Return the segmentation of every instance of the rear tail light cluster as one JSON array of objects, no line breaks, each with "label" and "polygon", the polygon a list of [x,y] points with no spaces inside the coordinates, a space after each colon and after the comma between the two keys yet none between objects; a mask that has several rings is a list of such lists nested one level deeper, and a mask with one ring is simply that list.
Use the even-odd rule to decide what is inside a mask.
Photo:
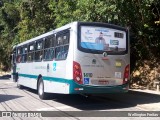
[{"label": "rear tail light cluster", "polygon": [[73,77],[74,81],[78,83],[78,84],[82,84],[83,83],[82,78],[82,73],[80,64],[74,61],[73,62]]},{"label": "rear tail light cluster", "polygon": [[127,83],[129,80],[129,74],[130,68],[128,64],[125,68],[123,80],[123,84]]}]

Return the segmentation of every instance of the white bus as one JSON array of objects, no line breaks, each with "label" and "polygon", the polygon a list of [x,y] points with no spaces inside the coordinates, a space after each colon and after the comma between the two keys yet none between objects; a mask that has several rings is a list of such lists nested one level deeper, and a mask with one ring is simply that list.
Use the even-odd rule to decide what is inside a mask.
[{"label": "white bus", "polygon": [[46,99],[48,94],[47,93],[74,94],[90,94],[105,93],[109,93],[128,92],[128,86],[130,70],[130,59],[129,38],[128,29],[118,26],[110,24],[105,23],[91,22],[73,22],[64,26],[26,41],[17,45],[13,49],[12,61],[13,69],[13,79],[16,81],[19,88],[23,86],[38,90],[38,94],[41,99]]}]

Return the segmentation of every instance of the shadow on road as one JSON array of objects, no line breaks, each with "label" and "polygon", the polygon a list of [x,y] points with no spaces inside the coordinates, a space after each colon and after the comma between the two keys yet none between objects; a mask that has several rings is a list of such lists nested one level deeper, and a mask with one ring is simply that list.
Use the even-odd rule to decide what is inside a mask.
[{"label": "shadow on road", "polygon": [[[160,95],[156,95],[152,94],[139,92],[135,91],[129,91],[128,93],[110,94],[92,95],[94,96],[89,97],[85,97],[81,95],[73,95],[55,94],[50,94],[50,96],[51,96],[49,100],[52,100],[66,105],[71,106],[78,109],[83,110],[101,110],[120,109],[134,107],[140,104],[148,104],[160,102]],[[25,89],[36,94],[37,93],[35,90],[27,89],[29,88]]]},{"label": "shadow on road", "polygon": [[129,91],[128,93],[122,94],[111,94],[100,96],[106,99],[114,100],[124,103],[126,103],[134,105],[143,104],[156,103],[160,102],[160,95],[153,94],[149,93],[147,93],[136,91]]},{"label": "shadow on road", "polygon": [[131,104],[127,104],[123,103],[123,104],[118,101],[115,99],[106,98],[103,96],[92,96],[88,98],[85,97],[80,95],[56,95],[54,100],[54,101],[59,102],[63,104],[67,104],[66,105],[74,107],[81,110],[102,110],[119,109],[133,107],[133,105]]},{"label": "shadow on road", "polygon": [[54,98],[57,98],[52,100],[71,106],[72,106],[78,109],[85,110],[93,110],[116,109],[127,108],[134,107],[138,105],[147,104],[157,103],[160,102],[160,95],[151,94],[147,93],[138,92],[134,91],[129,91],[128,93],[120,94],[110,94],[96,95],[89,98],[86,98],[82,96],[78,95],[60,95]]},{"label": "shadow on road", "polygon": [[0,94],[0,103],[3,102],[15,99],[22,97],[25,97],[23,96],[12,95],[8,95]]}]

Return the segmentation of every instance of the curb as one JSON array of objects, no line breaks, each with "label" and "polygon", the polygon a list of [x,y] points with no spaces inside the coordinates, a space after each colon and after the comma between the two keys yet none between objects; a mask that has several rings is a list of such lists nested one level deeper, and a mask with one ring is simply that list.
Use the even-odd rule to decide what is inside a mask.
[{"label": "curb", "polygon": [[129,89],[129,91],[133,91],[138,92],[147,93],[151,94],[160,95],[160,91],[149,90],[147,89],[143,90],[139,89]]}]

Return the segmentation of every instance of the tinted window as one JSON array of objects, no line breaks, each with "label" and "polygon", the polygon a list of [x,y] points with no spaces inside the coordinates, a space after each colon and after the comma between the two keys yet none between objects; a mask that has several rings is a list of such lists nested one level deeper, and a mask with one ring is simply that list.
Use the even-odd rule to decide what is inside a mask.
[{"label": "tinted window", "polygon": [[69,30],[64,32],[63,31],[58,33],[56,39],[57,37],[56,42],[56,47],[55,52],[56,60],[62,60],[67,58],[69,46]]},{"label": "tinted window", "polygon": [[22,49],[22,61],[23,63],[27,61],[27,57],[28,49],[27,45],[24,45]]},{"label": "tinted window", "polygon": [[50,35],[52,36],[47,37],[45,40],[44,52],[43,57],[44,60],[53,60],[55,56],[55,35]]},{"label": "tinted window", "polygon": [[30,43],[28,47],[28,55],[27,60],[28,62],[32,62],[34,59],[34,50],[35,48],[34,43]]},{"label": "tinted window", "polygon": [[37,62],[42,60],[43,52],[43,40],[39,40],[36,42],[36,46],[35,57],[35,61]]},{"label": "tinted window", "polygon": [[18,63],[22,62],[22,48],[20,47],[18,47],[17,50],[16,62]]},{"label": "tinted window", "polygon": [[47,48],[54,47],[55,37],[56,36],[52,35],[50,36],[45,38],[45,43],[44,48]]},{"label": "tinted window", "polygon": [[37,41],[36,44],[36,50],[41,50],[43,46],[42,39],[41,41]]}]

